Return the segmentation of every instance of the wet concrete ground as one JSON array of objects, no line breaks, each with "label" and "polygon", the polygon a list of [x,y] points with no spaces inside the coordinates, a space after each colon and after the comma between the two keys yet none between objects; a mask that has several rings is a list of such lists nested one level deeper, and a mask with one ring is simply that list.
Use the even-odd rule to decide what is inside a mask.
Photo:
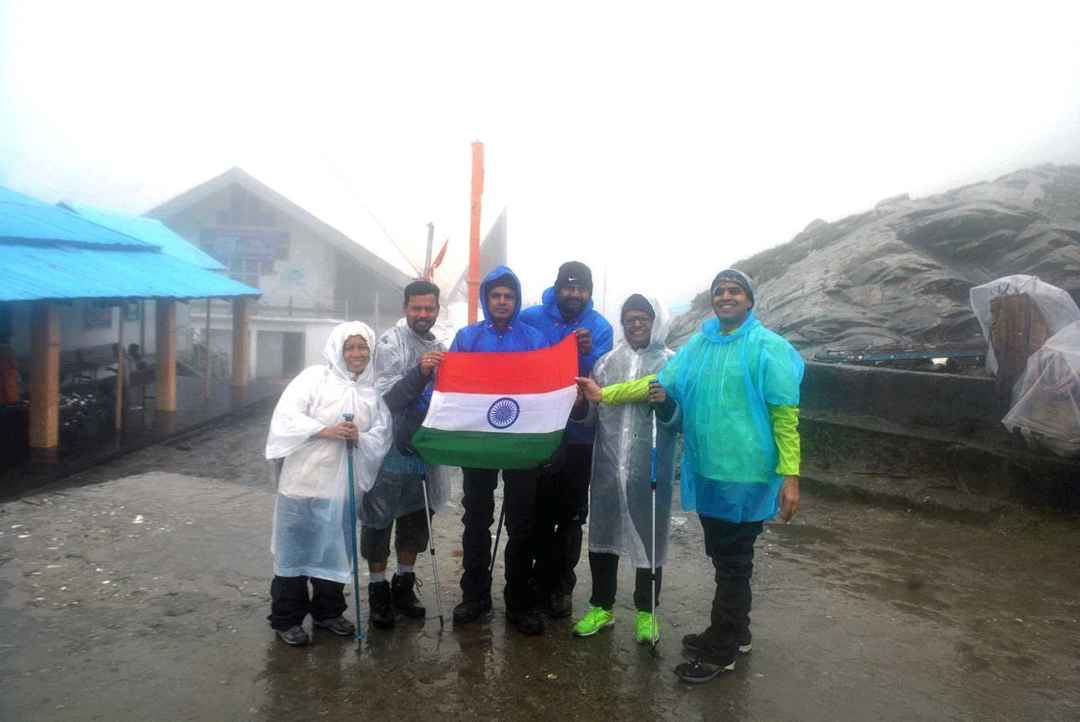
[{"label": "wet concrete ground", "polygon": [[[172,445],[151,447],[71,479],[68,484],[0,505],[0,718],[7,720],[285,720],[370,715],[399,719],[472,719],[998,720],[1072,720],[1080,716],[1080,520],[1023,513],[955,519],[804,493],[803,510],[792,525],[770,525],[759,540],[754,585],[754,651],[732,673],[699,688],[683,685],[673,676],[681,635],[704,627],[713,587],[696,517],[679,515],[661,605],[663,639],[656,657],[632,642],[631,572],[621,568],[617,625],[592,639],[571,639],[569,619],[551,623],[544,638],[524,638],[505,624],[500,593],[491,623],[454,629],[448,611],[459,600],[460,508],[435,517],[447,623],[401,623],[391,633],[370,629],[363,645],[320,632],[311,647],[293,650],[276,640],[265,621],[272,562],[268,551],[272,494],[260,456],[268,417],[263,413],[231,420]],[[585,559],[578,568],[575,615],[586,608],[589,577]],[[430,614],[434,612],[430,562],[425,554],[418,565]]]}]

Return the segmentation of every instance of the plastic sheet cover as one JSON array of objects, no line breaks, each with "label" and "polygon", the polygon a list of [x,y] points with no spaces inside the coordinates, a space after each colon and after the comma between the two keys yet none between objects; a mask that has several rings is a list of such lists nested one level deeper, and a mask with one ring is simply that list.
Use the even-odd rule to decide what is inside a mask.
[{"label": "plastic sheet cover", "polygon": [[[636,568],[649,568],[652,536],[650,475],[654,414],[651,406],[643,403],[610,406],[601,404],[596,410],[596,433],[590,489],[589,548],[590,552],[609,553],[630,558]],[[664,346],[671,320],[667,311],[655,298],[647,298],[656,313],[650,345],[637,352],[624,340],[620,340],[613,350],[599,359],[593,369],[593,378],[602,386],[628,381],[658,372],[675,353]],[[676,446],[680,417],[677,412],[667,423],[657,421],[656,445],[657,471],[656,512],[656,566],[662,566],[666,560],[670,523]]]},{"label": "plastic sheet cover", "polygon": [[1035,276],[1019,274],[1003,277],[970,289],[969,296],[972,309],[980,325],[984,337],[987,341],[988,351],[986,358],[987,370],[996,376],[997,364],[992,343],[991,328],[992,321],[991,304],[994,298],[1001,296],[1026,294],[1035,302],[1048,326],[1051,334],[1056,334],[1071,323],[1080,319],[1080,309],[1072,298],[1066,291],[1042,281]]},{"label": "plastic sheet cover", "polygon": [[1024,373],[1016,387],[1016,401],[1003,420],[1003,424],[1011,431],[1019,430],[1030,443],[1048,449],[1061,456],[1072,457],[1080,456],[1080,320],[1070,324],[1053,336],[1029,358]]},{"label": "plastic sheet cover", "polygon": [[347,337],[361,335],[374,351],[375,335],[365,323],[351,322],[334,327],[323,351],[325,364],[304,369],[285,389],[273,413],[265,453],[267,459],[283,458],[275,507],[271,550],[274,555],[274,573],[279,576],[309,576],[346,583],[351,579],[352,557],[348,536],[350,529],[346,442],[314,436],[323,428],[341,422],[344,413],[352,413],[360,432],[354,455],[354,482],[359,493],[372,488],[380,465],[392,441],[391,416],[374,387],[374,365],[371,361],[355,381],[344,366],[343,349]]}]

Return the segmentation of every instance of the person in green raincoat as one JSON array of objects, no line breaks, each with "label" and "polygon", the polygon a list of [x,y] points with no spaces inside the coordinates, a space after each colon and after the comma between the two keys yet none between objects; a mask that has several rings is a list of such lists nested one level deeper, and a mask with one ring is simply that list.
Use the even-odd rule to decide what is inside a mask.
[{"label": "person in green raincoat", "polygon": [[694,661],[677,666],[675,672],[686,683],[704,682],[734,668],[737,654],[751,651],[750,618],[753,547],[765,521],[777,515],[788,522],[798,510],[800,449],[798,426],[799,391],[805,364],[790,343],[761,324],[754,315],[754,289],[749,277],[733,268],[720,272],[709,287],[714,314],[659,373],[602,389],[590,379],[578,379],[588,399],[608,404],[639,403],[648,399],[649,383],[657,380],[680,408],[684,438],[680,492],[684,511],[697,511],[704,531],[706,552],[715,567],[716,588],[709,625],[702,633],[685,635],[682,646]]}]

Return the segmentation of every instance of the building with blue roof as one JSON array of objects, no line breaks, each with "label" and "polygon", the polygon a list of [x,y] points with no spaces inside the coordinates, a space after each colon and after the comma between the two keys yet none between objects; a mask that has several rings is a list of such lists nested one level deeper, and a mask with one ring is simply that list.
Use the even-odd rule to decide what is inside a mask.
[{"label": "building with blue roof", "polygon": [[[22,378],[29,381],[29,444],[35,448],[55,448],[59,442],[59,391],[67,372],[98,375],[98,367],[110,364],[116,377],[117,423],[121,420],[126,343],[138,338],[141,354],[153,350],[157,360],[154,385],[158,411],[176,411],[177,319],[187,317],[186,302],[196,299],[227,299],[236,311],[233,383],[245,385],[249,367],[248,302],[260,296],[260,291],[225,275],[221,264],[156,221],[72,205],[55,206],[5,188],[0,188],[0,351],[0,364],[17,365]],[[0,398],[0,405],[18,403],[18,399]]]}]

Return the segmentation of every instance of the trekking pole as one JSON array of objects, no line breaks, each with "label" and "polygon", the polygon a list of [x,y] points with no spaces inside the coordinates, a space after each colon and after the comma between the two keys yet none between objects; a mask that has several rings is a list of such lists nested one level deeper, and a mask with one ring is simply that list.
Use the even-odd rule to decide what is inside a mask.
[{"label": "trekking pole", "polygon": [[434,538],[431,522],[431,509],[429,504],[429,500],[427,486],[427,476],[425,472],[421,478],[429,536],[430,552],[432,564],[436,605],[440,624],[440,630],[444,629],[444,619],[441,602],[441,596]]},{"label": "trekking pole", "polygon": [[652,428],[652,443],[650,453],[651,528],[651,543],[650,566],[651,588],[651,610],[653,618],[652,641],[652,650],[654,654],[659,640],[659,625],[657,609],[656,547],[656,506],[657,474],[656,421],[654,412],[651,416],[650,424]]},{"label": "trekking pole", "polygon": [[[349,499],[350,525],[350,539],[352,555],[352,564],[354,596],[355,629],[355,639],[359,641],[363,640],[360,609],[360,592],[356,529],[358,516],[355,489],[353,454],[355,443],[350,438],[347,442],[347,468]],[[351,423],[354,417],[351,413],[344,413],[343,417],[345,421]]]},{"label": "trekking pole", "polygon": [[500,512],[494,546],[494,550],[491,556],[489,571],[489,592],[493,581],[493,572],[498,551],[500,537],[505,515],[505,497],[504,495],[500,508]]}]

